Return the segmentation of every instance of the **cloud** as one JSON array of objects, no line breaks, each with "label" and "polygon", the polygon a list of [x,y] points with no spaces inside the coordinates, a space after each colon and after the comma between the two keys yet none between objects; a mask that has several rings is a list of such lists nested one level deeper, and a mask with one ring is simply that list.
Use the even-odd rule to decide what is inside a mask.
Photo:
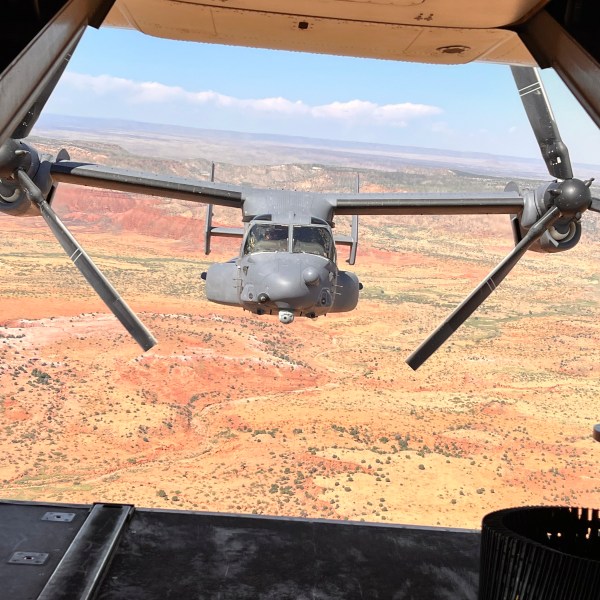
[{"label": "cloud", "polygon": [[457,133],[447,122],[443,121],[437,121],[430,124],[430,131],[435,134],[445,135],[448,136],[452,136]]},{"label": "cloud", "polygon": [[281,97],[256,99],[238,98],[211,91],[192,92],[178,86],[170,86],[156,82],[142,82],[105,75],[95,76],[71,72],[66,72],[60,84],[80,93],[91,93],[97,96],[111,96],[114,102],[121,102],[131,105],[154,105],[180,103],[196,106],[202,105],[239,111],[250,111],[256,114],[285,117],[311,117],[317,120],[324,119],[352,124],[376,124],[397,127],[405,127],[411,120],[439,115],[443,112],[441,108],[431,105],[407,103],[380,105],[370,101],[356,99],[345,102],[336,101],[328,104],[312,106],[300,100],[291,100]]}]

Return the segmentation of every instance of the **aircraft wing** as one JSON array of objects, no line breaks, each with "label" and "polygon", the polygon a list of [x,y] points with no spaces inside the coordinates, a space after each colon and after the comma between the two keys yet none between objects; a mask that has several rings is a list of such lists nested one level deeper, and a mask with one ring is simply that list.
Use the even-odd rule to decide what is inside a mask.
[{"label": "aircraft wing", "polygon": [[[229,184],[196,181],[175,176],[151,174],[94,164],[60,160],[50,164],[50,171],[53,181],[114,190],[237,208],[242,209],[249,193],[249,189]],[[427,193],[343,194],[329,199],[328,208],[338,215],[406,215],[497,214],[519,214],[524,208],[524,198],[516,191],[469,193]],[[253,190],[250,196],[261,197],[265,194],[282,193],[265,190]],[[287,192],[288,201],[301,201],[307,194],[298,194],[298,198],[294,200],[295,192]]]},{"label": "aircraft wing", "polygon": [[465,214],[518,214],[524,209],[524,198],[516,191],[503,191],[505,192],[473,193],[435,193],[369,194],[341,195],[332,201],[332,207],[335,214],[342,215],[442,215]]},{"label": "aircraft wing", "polygon": [[53,181],[120,191],[217,205],[242,209],[243,197],[241,188],[231,185],[206,182],[199,183],[192,180],[174,176],[135,172],[130,170],[85,163],[66,161],[51,162],[50,171]]},{"label": "aircraft wing", "polygon": [[[240,188],[208,182],[198,182],[178,177],[133,172],[128,170],[66,160],[68,156],[64,150],[59,153],[56,161],[40,160],[39,154],[32,148],[18,141],[12,140],[4,148],[4,153],[12,156],[14,171],[12,190],[19,199],[12,202],[24,206],[27,213],[27,202],[35,205],[66,253],[93,289],[142,348],[145,352],[156,344],[156,339],[132,310],[77,241],[52,208],[51,204],[57,184],[61,182],[93,187],[206,203],[212,208],[212,204],[242,209],[244,199]],[[240,235],[231,228],[214,228],[213,235]],[[35,174],[29,175],[27,169],[32,162],[37,165]],[[10,206],[11,202],[4,202],[3,207]],[[2,186],[11,192],[7,185]]]}]

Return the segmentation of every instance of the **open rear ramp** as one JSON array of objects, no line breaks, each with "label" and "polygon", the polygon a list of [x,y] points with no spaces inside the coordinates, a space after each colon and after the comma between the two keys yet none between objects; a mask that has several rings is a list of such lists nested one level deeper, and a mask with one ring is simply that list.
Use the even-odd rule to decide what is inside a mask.
[{"label": "open rear ramp", "polygon": [[480,532],[409,526],[142,509],[126,505],[96,504],[92,506],[7,502],[0,503],[0,577],[4,594],[12,600],[85,600],[252,599],[336,600],[357,598],[430,600],[440,598],[477,599]]}]

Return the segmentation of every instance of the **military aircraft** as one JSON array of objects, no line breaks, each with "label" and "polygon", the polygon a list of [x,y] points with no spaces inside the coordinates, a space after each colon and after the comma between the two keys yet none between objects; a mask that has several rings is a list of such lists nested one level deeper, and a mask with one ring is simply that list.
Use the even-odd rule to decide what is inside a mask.
[{"label": "military aircraft", "polygon": [[[357,280],[341,276],[331,255],[331,219],[338,214],[420,214],[503,213],[511,216],[516,246],[507,257],[408,360],[416,369],[494,289],[527,249],[549,252],[569,249],[579,241],[581,214],[600,207],[590,196],[589,183],[573,178],[570,163],[535,72],[517,67],[515,77],[553,181],[523,192],[509,183],[504,193],[473,195],[346,195],[266,194],[227,186],[170,179],[71,162],[64,151],[51,160],[41,156],[25,141],[86,27],[111,24],[169,38],[401,60],[453,64],[482,59],[524,67],[553,66],[596,123],[600,126],[600,78],[597,27],[600,6],[596,0],[500,0],[491,3],[467,0],[143,0],[5,0],[2,7],[3,43],[0,52],[0,210],[8,216],[42,214],[69,255],[144,349],[156,342],[59,221],[51,205],[57,183],[64,181],[237,207],[247,216],[239,258],[225,269],[232,277],[258,258],[259,229],[280,226],[287,231],[287,249],[262,253],[271,266],[289,259],[307,289],[329,289],[335,306],[352,306]],[[92,508],[38,505],[4,505],[3,534],[6,575],[2,589],[26,589],[22,597],[135,597],[198,596],[220,593],[249,597],[266,593],[339,597],[409,595],[415,598],[476,597],[480,537],[460,531],[345,524],[337,529],[328,522],[236,517],[230,515],[143,511],[116,504],[95,504]],[[526,578],[519,557],[530,558],[522,530],[506,544],[488,536],[487,547],[512,548],[511,560],[482,553],[482,576],[485,567],[501,596],[507,589],[497,563],[519,579],[519,597],[554,588],[547,564],[572,565],[573,539],[583,540],[595,524],[589,515],[580,528],[565,520],[533,519],[538,532],[557,531],[568,544],[552,548],[552,564],[535,544],[540,561],[528,561]],[[312,229],[323,251],[294,252],[295,227]],[[580,566],[572,568],[573,578],[558,577],[571,594],[578,578],[592,598],[597,587]],[[251,307],[280,311],[273,292],[259,292]],[[322,279],[322,268],[343,284],[344,293]],[[232,290],[212,288],[212,273],[207,275],[207,287],[220,299]],[[211,236],[220,234],[207,219]],[[508,517],[499,524],[510,532]],[[529,511],[518,520],[532,521]],[[261,280],[252,273],[248,285]]]},{"label": "military aircraft", "polygon": [[[55,159],[42,156],[24,141],[12,138],[0,147],[0,213],[16,216],[42,215],[69,256],[110,309],[146,351],[157,342],[90,259],[60,220],[51,206],[57,184],[64,182],[239,208],[242,212],[244,228],[221,228],[212,226],[212,211],[208,211],[205,251],[209,253],[211,237],[217,235],[243,238],[239,256],[228,263],[213,265],[204,275],[207,299],[218,303],[239,306],[258,315],[277,314],[281,323],[290,324],[296,316],[315,318],[326,313],[349,311],[356,307],[361,286],[355,274],[338,269],[335,242],[351,245],[349,263],[354,264],[358,239],[358,215],[405,215],[510,214],[516,247],[406,361],[415,370],[454,332],[493,291],[528,249],[543,252],[560,252],[574,247],[580,239],[582,214],[589,209],[600,212],[600,200],[593,199],[590,192],[592,180],[584,181],[574,178],[567,148],[562,141],[537,70],[530,67],[511,67],[526,111],[550,174],[555,180],[532,190],[520,190],[515,183],[509,183],[504,192],[472,194],[326,194],[249,188],[132,172],[127,170],[70,161],[66,151],[61,151]],[[353,215],[353,234],[348,237],[333,236],[334,215]]]}]

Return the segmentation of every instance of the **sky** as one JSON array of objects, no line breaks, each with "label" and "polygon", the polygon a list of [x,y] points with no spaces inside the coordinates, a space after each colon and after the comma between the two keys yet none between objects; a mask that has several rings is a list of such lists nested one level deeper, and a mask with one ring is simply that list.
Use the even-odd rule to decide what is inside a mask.
[{"label": "sky", "polygon": [[[542,159],[508,66],[485,63],[445,66],[298,53],[165,40],[132,31],[107,28],[88,29],[44,111],[50,114],[109,118],[256,133],[267,133],[478,152]],[[553,71],[544,69],[542,75],[563,139],[570,151],[572,163],[600,165],[600,132]]]}]

